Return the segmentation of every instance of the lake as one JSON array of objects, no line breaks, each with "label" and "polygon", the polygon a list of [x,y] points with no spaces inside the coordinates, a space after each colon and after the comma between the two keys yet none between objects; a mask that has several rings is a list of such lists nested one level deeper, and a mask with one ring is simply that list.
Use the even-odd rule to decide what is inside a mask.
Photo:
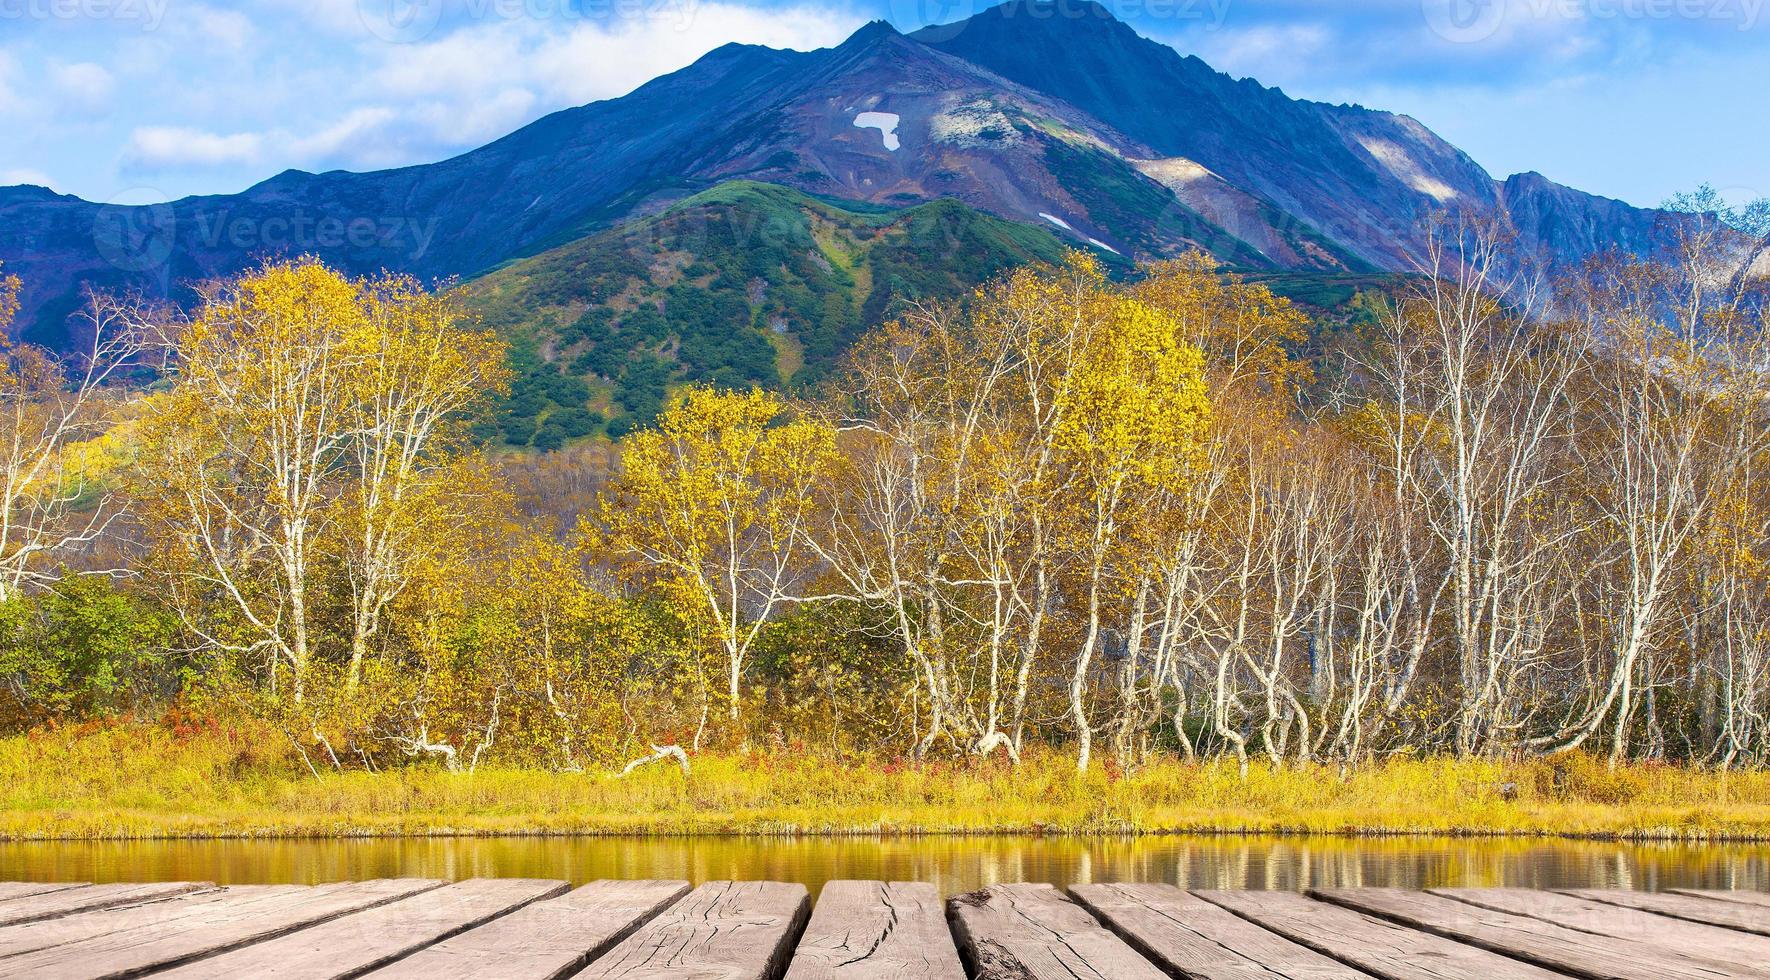
[{"label": "lake", "polygon": [[583,882],[603,878],[762,879],[805,883],[814,893],[828,880],[844,878],[932,881],[949,895],[1004,881],[1043,881],[1060,885],[1116,881],[1158,881],[1199,888],[1294,889],[1313,886],[1464,886],[1770,889],[1770,844],[1619,843],[1525,839],[1257,837],[1172,836],[1131,838],[939,837],[774,839],[729,837],[665,838],[478,837],[329,840],[38,842],[0,844],[0,881],[119,881],[202,880],[223,883],[312,883],[382,877],[539,877]]}]

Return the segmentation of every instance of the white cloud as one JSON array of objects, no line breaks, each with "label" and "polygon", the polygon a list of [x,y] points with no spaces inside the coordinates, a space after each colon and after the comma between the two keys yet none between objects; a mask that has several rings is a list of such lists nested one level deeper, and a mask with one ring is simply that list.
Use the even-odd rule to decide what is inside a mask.
[{"label": "white cloud", "polygon": [[254,163],[260,159],[264,138],[258,133],[217,134],[191,128],[174,126],[153,126],[134,129],[125,156],[125,162],[136,168],[150,170],[180,167],[209,168]]},{"label": "white cloud", "polygon": [[1254,77],[1267,85],[1281,85],[1289,83],[1294,73],[1307,70],[1306,66],[1314,59],[1328,53],[1340,42],[1331,31],[1319,24],[1259,25],[1236,31],[1213,32],[1202,36],[1200,44],[1194,45],[1200,55],[1215,68],[1242,77]]},{"label": "white cloud", "polygon": [[279,8],[302,18],[333,33],[349,35],[363,35],[366,31],[362,6],[365,0],[268,0],[267,5],[274,8]]},{"label": "white cloud", "polygon": [[386,62],[369,77],[372,90],[395,96],[478,98],[489,90],[527,87],[542,104],[556,108],[622,95],[653,77],[683,68],[711,50],[730,41],[804,50],[837,44],[865,22],[863,16],[847,10],[810,6],[765,10],[728,3],[702,3],[685,6],[663,5],[658,16],[638,16],[607,21],[572,20],[562,29],[557,21],[498,19],[473,22],[428,43],[385,46]]},{"label": "white cloud", "polygon": [[15,77],[18,71],[16,59],[5,51],[0,49],[0,116],[22,112],[25,107],[23,101],[16,93],[13,87]]},{"label": "white cloud", "polygon": [[513,87],[501,90],[495,95],[464,103],[430,102],[415,107],[410,118],[421,127],[437,145],[460,147],[476,146],[507,134],[533,118],[537,99],[528,89]]},{"label": "white cloud", "polygon": [[14,169],[0,170],[0,187],[28,184],[48,187],[53,190],[58,190],[52,178],[38,170],[27,168]]},{"label": "white cloud", "polygon": [[55,65],[49,71],[50,81],[67,105],[82,112],[95,113],[108,109],[114,91],[115,79],[106,68],[91,62]]},{"label": "white cloud", "polygon": [[291,141],[289,147],[293,154],[304,161],[331,158],[347,152],[355,147],[378,141],[382,131],[398,119],[398,113],[386,107],[366,107],[351,111],[344,119],[309,136]]},{"label": "white cloud", "polygon": [[254,37],[254,24],[250,18],[236,10],[224,10],[202,5],[190,5],[179,9],[179,15],[187,19],[190,27],[206,42],[219,45],[231,51],[237,52],[243,50]]},{"label": "white cloud", "polygon": [[564,106],[622,95],[655,76],[683,68],[708,52],[728,42],[807,50],[838,44],[867,19],[853,11],[815,6],[803,6],[769,10],[728,3],[701,3],[682,8],[673,15],[624,21],[611,29],[584,23],[562,37],[553,38],[533,51],[530,72],[545,94]]}]

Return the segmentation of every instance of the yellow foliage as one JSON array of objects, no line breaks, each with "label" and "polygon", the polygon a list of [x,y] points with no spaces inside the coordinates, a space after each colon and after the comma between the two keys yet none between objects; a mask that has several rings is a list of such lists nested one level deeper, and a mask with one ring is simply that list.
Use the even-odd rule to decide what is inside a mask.
[{"label": "yellow foliage", "polygon": [[790,600],[789,589],[800,562],[813,509],[812,492],[835,458],[834,432],[813,419],[790,418],[780,397],[759,390],[732,392],[696,387],[684,391],[653,428],[635,433],[622,444],[621,476],[601,507],[601,533],[615,555],[638,560],[640,574],[672,582],[685,619],[703,621],[718,638],[727,659],[727,693],[731,718],[737,719],[744,666],[756,636],[773,611]]}]

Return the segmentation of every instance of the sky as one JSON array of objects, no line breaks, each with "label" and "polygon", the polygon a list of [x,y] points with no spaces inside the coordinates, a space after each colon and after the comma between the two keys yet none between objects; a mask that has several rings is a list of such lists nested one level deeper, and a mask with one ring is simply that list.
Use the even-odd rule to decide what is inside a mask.
[{"label": "sky", "polygon": [[[234,0],[0,0],[0,184],[34,183],[97,201],[134,204],[198,194],[236,192],[289,168],[367,170],[433,161],[484,144],[553,110],[620,95],[731,40],[804,50],[835,44],[869,20],[886,19],[903,30],[961,19],[995,0]],[[1498,177],[1530,169],[1575,187],[1647,207],[1706,181],[1735,203],[1770,194],[1770,121],[1764,91],[1770,75],[1770,0],[1101,0],[1103,6],[1142,33],[1234,75],[1281,87],[1292,96],[1406,112],[1458,146]]]}]

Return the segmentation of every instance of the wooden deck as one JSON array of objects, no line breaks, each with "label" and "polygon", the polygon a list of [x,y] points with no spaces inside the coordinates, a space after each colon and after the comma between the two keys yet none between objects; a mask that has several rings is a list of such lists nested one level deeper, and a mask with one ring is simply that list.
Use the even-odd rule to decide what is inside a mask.
[{"label": "wooden deck", "polygon": [[768,882],[599,881],[574,889],[559,881],[516,879],[399,879],[307,886],[122,885],[0,883],[0,977],[226,977],[522,980],[575,977],[603,980],[1136,980],[1554,980],[1669,980],[1770,979],[1770,896],[1751,892],[1456,889],[1323,889],[1308,893],[1192,891],[1159,884],[1002,885],[944,901],[927,883],[829,882],[815,906],[803,886]]}]

